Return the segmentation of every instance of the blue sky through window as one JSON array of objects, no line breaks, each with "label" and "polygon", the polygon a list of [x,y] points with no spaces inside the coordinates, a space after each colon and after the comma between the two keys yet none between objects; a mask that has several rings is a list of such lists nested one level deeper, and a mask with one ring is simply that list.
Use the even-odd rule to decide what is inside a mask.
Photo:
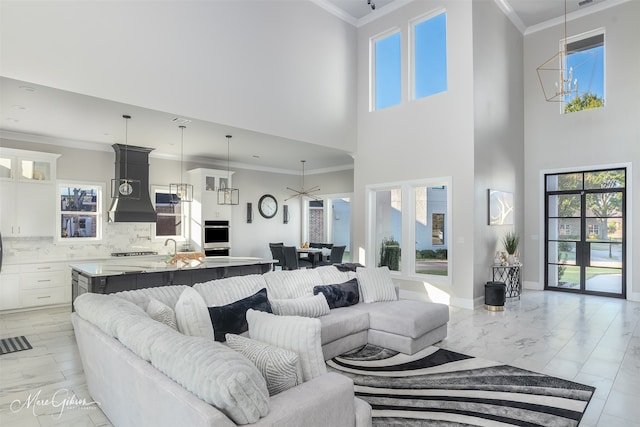
[{"label": "blue sky through window", "polygon": [[415,91],[414,95],[416,99],[448,90],[447,89],[447,67],[446,44],[446,13],[442,13],[434,17],[415,25],[414,38],[415,51],[414,54],[415,62],[414,66],[415,78]]},{"label": "blue sky through window", "polygon": [[380,109],[399,104],[401,99],[401,40],[400,33],[398,32],[375,42],[375,110]]},{"label": "blue sky through window", "polygon": [[[577,79],[578,83],[578,91],[580,95],[588,92],[596,95],[600,98],[604,99],[604,46],[601,45],[593,48],[569,54],[566,59],[567,63],[567,70],[570,66],[573,70],[573,79]],[[570,99],[565,99],[565,101],[570,101]]]}]

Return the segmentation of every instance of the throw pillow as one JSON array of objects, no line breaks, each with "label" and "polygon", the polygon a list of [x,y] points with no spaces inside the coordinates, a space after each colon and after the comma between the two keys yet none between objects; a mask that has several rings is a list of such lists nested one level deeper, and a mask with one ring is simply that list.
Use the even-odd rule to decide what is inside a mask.
[{"label": "throw pillow", "polygon": [[294,316],[279,316],[249,309],[246,314],[249,327],[249,335],[253,339],[295,352],[299,357],[302,369],[303,379],[306,382],[327,372],[321,345],[321,323],[319,319]]},{"label": "throw pillow", "polygon": [[226,342],[229,347],[246,357],[254,363],[265,379],[270,397],[302,383],[302,373],[298,355],[294,352],[276,347],[245,337],[233,334],[226,334]]},{"label": "throw pillow", "polygon": [[358,282],[360,286],[364,303],[369,303],[383,301],[395,301],[397,298],[394,285],[391,278],[390,272],[387,266],[376,268],[366,268],[360,267],[356,270]]},{"label": "throw pillow", "polygon": [[314,287],[314,294],[324,295],[330,308],[334,308],[345,307],[357,304],[359,301],[359,295],[358,282],[356,278],[354,278],[344,283],[329,285],[319,285]]},{"label": "throw pillow", "polygon": [[178,330],[185,335],[195,336],[199,336],[212,339],[214,338],[214,331],[204,301],[198,292],[189,287],[183,291],[178,300],[175,307],[175,311]]},{"label": "throw pillow", "polygon": [[312,317],[319,317],[330,313],[330,307],[324,295],[320,294],[314,296],[290,299],[274,299],[270,301],[274,314],[281,315]]},{"label": "throw pillow", "polygon": [[176,316],[174,310],[165,304],[155,298],[151,298],[147,307],[146,311],[149,316],[153,319],[166,325],[172,328],[177,330],[177,323]]},{"label": "throw pillow", "polygon": [[224,342],[226,333],[239,334],[247,331],[248,327],[246,315],[248,309],[252,308],[259,311],[272,312],[271,306],[268,299],[266,287],[255,293],[255,294],[232,303],[222,306],[208,307],[210,322],[213,326],[214,332],[214,340]]}]

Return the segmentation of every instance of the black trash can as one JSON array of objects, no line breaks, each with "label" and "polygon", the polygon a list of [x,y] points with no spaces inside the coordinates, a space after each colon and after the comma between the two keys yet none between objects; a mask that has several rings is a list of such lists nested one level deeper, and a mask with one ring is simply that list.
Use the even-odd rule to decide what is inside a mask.
[{"label": "black trash can", "polygon": [[503,282],[494,281],[486,282],[485,289],[485,309],[492,311],[503,311],[504,309],[506,290],[506,284]]}]

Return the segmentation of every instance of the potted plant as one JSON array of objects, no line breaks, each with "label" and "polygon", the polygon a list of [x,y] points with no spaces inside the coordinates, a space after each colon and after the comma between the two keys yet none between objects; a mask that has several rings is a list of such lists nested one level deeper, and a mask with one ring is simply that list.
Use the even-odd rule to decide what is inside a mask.
[{"label": "potted plant", "polygon": [[502,239],[502,243],[508,255],[508,260],[509,264],[515,264],[515,256],[519,242],[519,235],[515,232],[507,232]]}]

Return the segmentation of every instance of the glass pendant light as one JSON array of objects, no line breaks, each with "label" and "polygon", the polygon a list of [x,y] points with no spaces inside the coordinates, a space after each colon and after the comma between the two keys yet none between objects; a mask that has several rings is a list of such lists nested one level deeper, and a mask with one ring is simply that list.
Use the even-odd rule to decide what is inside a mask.
[{"label": "glass pendant light", "polygon": [[120,176],[111,180],[111,197],[121,199],[139,199],[140,195],[141,181],[139,180],[131,179],[128,175],[128,121],[132,117],[126,114],[122,116],[125,120],[125,136],[124,159],[124,169],[119,170],[118,175]]},{"label": "glass pendant light", "polygon": [[239,205],[239,189],[231,188],[230,185],[231,180],[230,179],[229,161],[230,143],[231,135],[226,135],[227,141],[228,150],[227,157],[227,178],[225,187],[219,186],[218,191],[218,205]]},{"label": "glass pendant light", "polygon": [[180,167],[180,182],[170,184],[170,194],[175,194],[177,198],[177,203],[184,202],[193,202],[193,185],[183,182],[183,155],[184,135],[184,131],[187,126],[180,125],[181,132]]}]

